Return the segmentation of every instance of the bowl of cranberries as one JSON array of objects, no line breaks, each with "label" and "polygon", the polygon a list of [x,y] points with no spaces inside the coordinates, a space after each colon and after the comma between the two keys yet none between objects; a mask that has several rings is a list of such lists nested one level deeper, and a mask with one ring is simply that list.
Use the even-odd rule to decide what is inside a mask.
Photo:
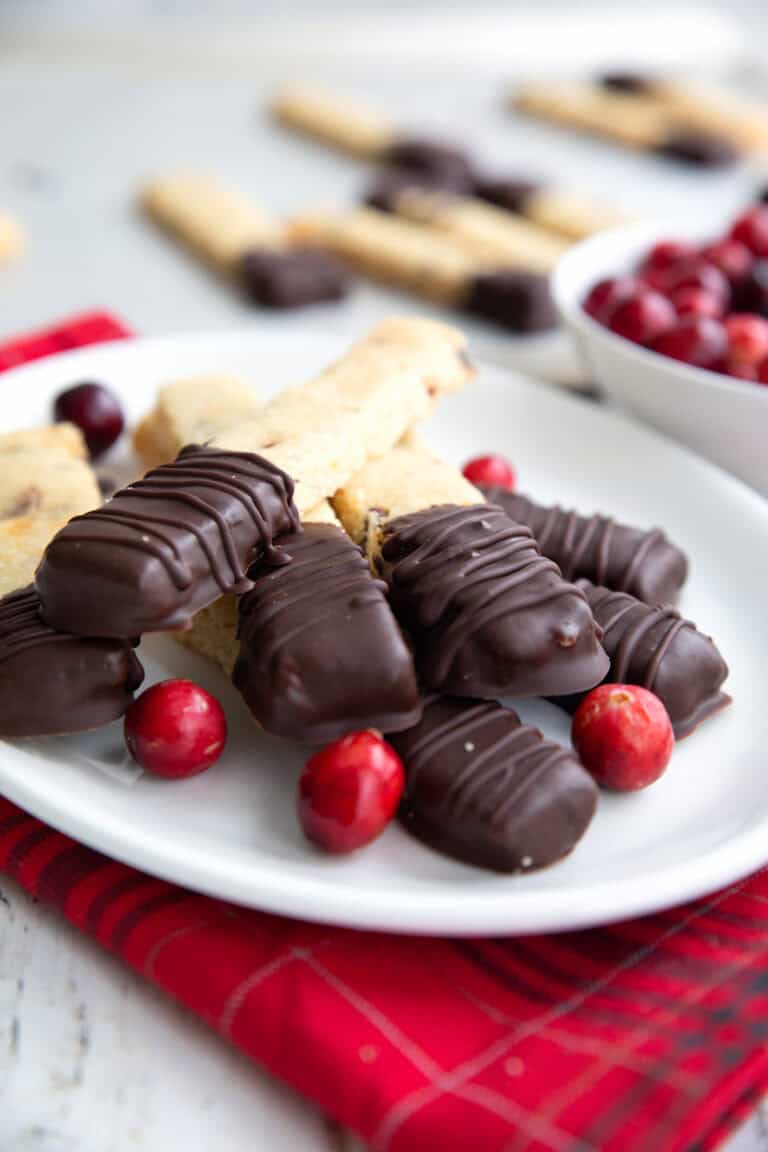
[{"label": "bowl of cranberries", "polygon": [[730,471],[759,490],[768,493],[768,204],[752,206],[720,230],[689,221],[678,225],[636,224],[600,233],[575,246],[562,259],[554,274],[554,294],[563,318],[575,336],[592,377],[606,397]]}]

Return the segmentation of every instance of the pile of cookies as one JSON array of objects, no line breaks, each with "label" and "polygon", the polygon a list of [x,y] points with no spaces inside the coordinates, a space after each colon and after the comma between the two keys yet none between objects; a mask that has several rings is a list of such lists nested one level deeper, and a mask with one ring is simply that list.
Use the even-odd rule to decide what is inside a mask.
[{"label": "pile of cookies", "polygon": [[431,846],[465,861],[508,872],[542,867],[566,855],[584,834],[596,808],[596,786],[574,752],[546,740],[498,699],[544,695],[569,708],[607,678],[650,687],[666,706],[679,739],[729,701],[721,689],[728,669],[711,641],[670,607],[687,575],[687,558],[663,534],[539,505],[505,490],[482,491],[422,446],[414,429],[444,396],[464,387],[474,375],[460,332],[431,320],[397,317],[382,323],[316,377],[261,403],[245,383],[188,380],[165,386],[135,434],[135,446],[151,471],[101,505],[76,431],[64,425],[4,438],[0,460],[22,451],[46,455],[39,474],[60,473],[48,488],[21,492],[5,483],[3,535],[17,541],[15,567],[4,573],[0,606],[0,735],[14,737],[85,730],[124,713],[142,676],[133,648],[142,634],[170,630],[182,642],[217,662],[234,683],[259,727],[286,739],[318,745],[366,728],[383,732],[403,759],[406,784],[399,812],[404,826]]},{"label": "pile of cookies", "polygon": [[765,151],[768,147],[768,125],[764,110],[744,104],[719,92],[711,93],[685,83],[645,74],[623,72],[606,74],[592,81],[527,84],[515,90],[512,99],[513,107],[528,114],[609,139],[628,147],[700,167],[721,167],[734,163],[743,155]]},{"label": "pile of cookies", "polygon": [[292,89],[281,94],[272,106],[275,117],[282,124],[344,152],[378,164],[378,176],[360,206],[329,211],[311,209],[281,223],[215,179],[199,175],[173,175],[153,181],[143,189],[141,200],[146,214],[220,274],[239,283],[251,300],[264,306],[285,308],[341,298],[348,290],[349,270],[485,319],[511,331],[529,333],[551,328],[557,320],[549,291],[549,273],[570,243],[618,221],[621,217],[581,197],[551,189],[529,179],[491,175],[479,170],[464,150],[440,141],[399,133],[388,121],[363,107],[313,91]]}]

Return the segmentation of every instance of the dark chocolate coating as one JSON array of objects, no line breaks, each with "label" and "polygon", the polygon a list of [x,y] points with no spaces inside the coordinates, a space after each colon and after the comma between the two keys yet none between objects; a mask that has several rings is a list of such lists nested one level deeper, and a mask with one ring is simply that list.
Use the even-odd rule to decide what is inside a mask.
[{"label": "dark chocolate coating", "polygon": [[275,537],[298,528],[298,516],[292,500],[293,482],[285,473],[257,455],[188,445],[173,462],[156,469],[118,493],[104,506],[71,520],[50,542],[35,577],[44,617],[51,626],[84,636],[133,638],[147,632],[188,627],[192,616],[224,593],[245,593],[253,586],[246,569],[258,555],[268,564],[280,564],[286,559],[272,544]]},{"label": "dark chocolate coating", "polygon": [[474,702],[448,697],[435,697],[427,701],[420,724],[389,739],[405,764],[406,785],[398,817],[406,830],[436,850],[470,864],[503,872],[530,871],[553,863],[571,852],[589,826],[597,805],[597,786],[572,751],[544,739],[539,729],[523,724],[515,712],[494,702]]},{"label": "dark chocolate coating", "polygon": [[386,167],[378,173],[364,195],[364,203],[385,212],[395,212],[399,197],[409,189],[418,189],[463,195],[471,190],[467,178],[459,172],[450,170],[433,172],[396,167]]},{"label": "dark chocolate coating", "polygon": [[629,94],[642,95],[650,95],[654,93],[656,86],[653,78],[643,74],[617,71],[604,74],[597,78],[600,87],[610,90]]},{"label": "dark chocolate coating", "polygon": [[514,213],[525,214],[528,201],[541,189],[541,183],[517,179],[513,177],[491,177],[479,175],[475,178],[473,192],[476,197],[501,208]]},{"label": "dark chocolate coating", "polygon": [[240,270],[241,283],[248,298],[258,305],[278,309],[289,309],[318,302],[342,299],[348,292],[350,280],[348,271],[341,261],[331,254],[315,248],[297,247],[292,249],[278,250],[257,247],[245,253],[241,259]]},{"label": "dark chocolate coating", "polygon": [[31,586],[0,598],[0,737],[16,738],[66,734],[96,729],[122,716],[132,702],[133,694],[143,681],[144,671],[133,650],[132,644],[123,640],[84,638],[56,631],[43,623],[37,594]]},{"label": "dark chocolate coating", "polygon": [[468,190],[472,185],[472,169],[471,160],[465,150],[440,140],[421,137],[402,137],[393,144],[382,159],[387,163],[403,169],[425,174],[430,177],[457,181],[464,179]]},{"label": "dark chocolate coating", "polygon": [[281,568],[253,571],[254,588],[240,600],[240,651],[232,677],[257,721],[272,734],[310,743],[326,743],[356,729],[375,728],[386,733],[414,725],[422,713],[412,656],[385,598],[385,584],[374,579],[360,549],[334,525],[307,524],[302,533],[281,538],[280,544],[291,557],[291,563]]},{"label": "dark chocolate coating", "polygon": [[389,586],[391,607],[413,639],[418,672],[428,690],[481,698],[550,695],[586,690],[600,682],[608,669],[608,658],[600,645],[600,636],[583,592],[565,581],[555,563],[542,556],[530,530],[510,520],[500,508],[483,505],[464,507],[444,505],[391,520],[385,527],[379,567]]},{"label": "dark chocolate coating", "polygon": [[[705,719],[727,706],[732,699],[720,690],[728,674],[728,668],[713,641],[672,608],[650,606],[629,595],[580,581],[596,620],[604,632],[603,645],[612,661],[605,682],[640,685],[655,693],[667,708],[677,740],[686,737]],[[553,701],[574,712],[582,696]]]},{"label": "dark chocolate coating", "polygon": [[682,129],[673,133],[654,150],[661,156],[697,167],[723,167],[733,165],[739,158],[739,151],[730,141],[722,137],[694,131]]},{"label": "dark chocolate coating", "polygon": [[587,517],[558,506],[549,507],[536,504],[526,496],[497,488],[485,488],[484,492],[489,502],[501,506],[509,517],[531,529],[544,555],[556,562],[567,580],[583,578],[619,591],[625,591],[649,604],[674,603],[687,576],[688,565],[685,554],[668,540],[660,529],[645,530],[621,524],[599,514]]},{"label": "dark chocolate coating", "polygon": [[481,316],[505,328],[518,333],[530,333],[549,329],[557,325],[557,315],[550,291],[548,276],[508,269],[501,269],[476,275],[470,282],[467,296],[464,301],[465,311]]}]

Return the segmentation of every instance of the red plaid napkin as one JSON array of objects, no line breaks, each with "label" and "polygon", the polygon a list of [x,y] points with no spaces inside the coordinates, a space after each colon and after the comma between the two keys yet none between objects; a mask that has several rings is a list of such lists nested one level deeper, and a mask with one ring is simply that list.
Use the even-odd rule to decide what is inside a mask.
[{"label": "red plaid napkin", "polygon": [[[201,1017],[225,1037],[382,1152],[703,1152],[716,1146],[757,1101],[768,1081],[768,873],[762,872],[722,892],[678,910],[597,930],[548,937],[464,941],[397,937],[317,926],[232,907],[152,878],[82,847],[0,798],[0,869]],[[107,316],[91,316],[22,342],[32,353],[128,334]],[[0,350],[3,363],[19,361],[18,345]]]}]

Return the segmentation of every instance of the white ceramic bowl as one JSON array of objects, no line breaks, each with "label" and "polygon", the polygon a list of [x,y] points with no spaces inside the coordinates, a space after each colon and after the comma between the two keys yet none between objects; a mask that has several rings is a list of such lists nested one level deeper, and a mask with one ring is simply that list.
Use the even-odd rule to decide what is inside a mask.
[{"label": "white ceramic bowl", "polygon": [[607,397],[649,424],[679,440],[768,495],[768,388],[686,365],[643,348],[612,333],[592,319],[580,306],[588,291],[600,279],[630,272],[644,253],[659,239],[678,238],[703,242],[717,235],[717,227],[703,228],[700,222],[646,223],[624,226],[597,234],[568,250],[554,272],[553,289],[557,306],[586,361],[590,374]]}]

